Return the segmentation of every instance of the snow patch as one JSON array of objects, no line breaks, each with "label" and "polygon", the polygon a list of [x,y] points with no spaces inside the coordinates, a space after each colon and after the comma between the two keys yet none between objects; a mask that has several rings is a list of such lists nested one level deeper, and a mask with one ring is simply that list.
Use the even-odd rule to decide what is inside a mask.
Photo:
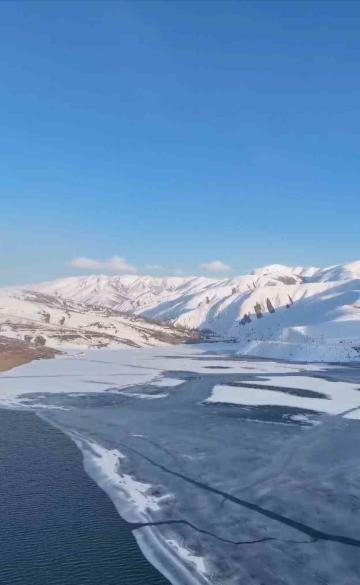
[{"label": "snow patch", "polygon": [[[291,377],[287,376],[274,376],[268,378],[268,382],[256,381],[256,388],[238,387],[223,385],[216,385],[213,389],[211,395],[205,402],[212,403],[225,403],[252,406],[283,406],[315,411],[321,413],[325,413],[333,415],[338,415],[354,408],[360,408],[360,393],[357,385],[345,382],[330,381],[319,378],[304,376]],[[297,396],[281,391],[269,390],[267,386],[283,388],[288,388],[309,390],[325,394],[323,398],[313,398],[302,396]],[[357,418],[356,412],[348,414],[348,418]],[[257,386],[263,386],[263,390]]]},{"label": "snow patch", "polygon": [[181,545],[180,543],[173,539],[167,539],[166,541],[167,543],[183,561],[192,565],[193,565],[197,572],[206,577],[207,575],[205,561],[204,557],[197,555],[191,551],[187,548]]}]

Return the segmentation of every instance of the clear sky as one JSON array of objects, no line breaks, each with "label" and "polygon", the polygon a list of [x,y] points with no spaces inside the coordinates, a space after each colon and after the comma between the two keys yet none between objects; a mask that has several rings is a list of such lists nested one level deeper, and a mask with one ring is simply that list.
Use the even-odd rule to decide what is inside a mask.
[{"label": "clear sky", "polygon": [[0,2],[0,279],[3,284],[35,281],[88,272],[127,269],[127,263],[141,273],[227,274],[221,263],[231,266],[230,274],[268,263],[328,265],[360,258],[360,2],[301,2],[151,1],[93,2],[89,1]]}]

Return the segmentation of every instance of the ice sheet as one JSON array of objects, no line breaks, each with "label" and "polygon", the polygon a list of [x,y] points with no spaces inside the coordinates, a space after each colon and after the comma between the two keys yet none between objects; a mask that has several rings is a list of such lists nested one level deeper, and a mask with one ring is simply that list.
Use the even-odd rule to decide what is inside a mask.
[{"label": "ice sheet", "polygon": [[[253,406],[266,405],[287,406],[318,411],[335,415],[340,414],[355,408],[360,408],[360,398],[359,385],[338,381],[334,382],[321,378],[302,376],[291,377],[287,376],[279,377],[268,377],[268,382],[256,381],[256,388],[250,388],[221,385],[215,386],[207,402],[238,404]],[[315,391],[324,394],[324,398],[314,398],[299,396],[266,388],[267,386],[300,389]],[[348,417],[356,418],[355,414],[349,413]],[[263,389],[258,388],[263,385]]]}]

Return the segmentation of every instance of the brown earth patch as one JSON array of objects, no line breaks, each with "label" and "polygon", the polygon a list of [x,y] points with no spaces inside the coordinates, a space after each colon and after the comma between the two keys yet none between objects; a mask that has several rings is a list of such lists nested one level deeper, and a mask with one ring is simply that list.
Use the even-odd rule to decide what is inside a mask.
[{"label": "brown earth patch", "polygon": [[5,371],[17,366],[39,359],[48,359],[53,357],[61,352],[48,347],[38,347],[33,344],[25,342],[20,340],[8,338],[0,335],[0,371]]}]

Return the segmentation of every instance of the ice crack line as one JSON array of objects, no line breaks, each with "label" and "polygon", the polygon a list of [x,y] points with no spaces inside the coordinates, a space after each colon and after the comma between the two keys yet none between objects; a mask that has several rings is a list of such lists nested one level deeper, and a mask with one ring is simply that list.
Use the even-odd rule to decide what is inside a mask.
[{"label": "ice crack line", "polygon": [[200,533],[208,535],[222,542],[231,544],[235,545],[254,544],[260,543],[268,541],[281,541],[291,543],[305,544],[314,542],[314,539],[303,541],[284,540],[273,537],[264,537],[257,539],[252,540],[248,540],[234,541],[230,539],[227,539],[209,531],[200,528],[196,526],[190,522],[186,520],[165,520],[163,521],[158,521],[132,524],[132,530],[136,530],[141,528],[181,524],[188,526],[194,530]]},{"label": "ice crack line", "polygon": [[136,454],[151,464],[164,472],[180,479],[190,484],[220,496],[235,504],[290,527],[308,536],[315,541],[319,540],[335,542],[360,548],[360,540],[345,536],[323,532],[310,526],[268,509],[242,499],[199,481],[188,477],[181,473],[170,469],[148,457],[134,448],[122,443],[123,447]]}]

